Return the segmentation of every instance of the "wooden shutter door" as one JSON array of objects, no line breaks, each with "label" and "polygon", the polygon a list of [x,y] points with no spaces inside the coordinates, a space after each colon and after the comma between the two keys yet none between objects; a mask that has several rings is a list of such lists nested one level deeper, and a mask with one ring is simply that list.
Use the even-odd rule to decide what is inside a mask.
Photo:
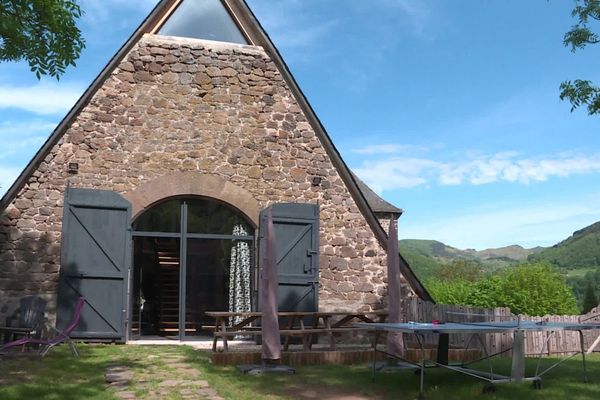
[{"label": "wooden shutter door", "polygon": [[[319,206],[312,204],[284,203],[273,204],[273,220],[275,232],[276,252],[278,275],[278,305],[279,311],[318,311],[319,253]],[[266,224],[266,213],[264,209],[260,216],[259,239],[259,248],[262,254],[264,247],[264,231]],[[262,258],[258,257],[261,263]]]},{"label": "wooden shutter door", "polygon": [[57,328],[64,328],[70,321],[76,301],[82,295],[87,300],[82,313],[81,320],[72,337],[103,339],[126,341],[127,276],[131,257],[131,232],[130,228],[131,214],[131,204],[115,192],[85,189],[67,189],[64,205],[61,250],[61,266],[57,310]]}]

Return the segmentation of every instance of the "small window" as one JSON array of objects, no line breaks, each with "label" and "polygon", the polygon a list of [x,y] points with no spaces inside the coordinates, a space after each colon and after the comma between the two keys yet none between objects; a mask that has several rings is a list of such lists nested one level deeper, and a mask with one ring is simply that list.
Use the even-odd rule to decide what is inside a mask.
[{"label": "small window", "polygon": [[185,37],[246,44],[248,43],[229,13],[220,0],[190,0],[182,2],[157,32],[162,35]]}]

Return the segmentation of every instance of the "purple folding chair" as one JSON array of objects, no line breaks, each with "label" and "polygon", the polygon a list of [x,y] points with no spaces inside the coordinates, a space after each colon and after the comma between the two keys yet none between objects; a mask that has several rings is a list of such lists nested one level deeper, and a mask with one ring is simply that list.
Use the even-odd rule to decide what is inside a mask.
[{"label": "purple folding chair", "polygon": [[79,323],[83,307],[85,303],[85,297],[80,297],[75,307],[74,314],[70,322],[62,332],[54,327],[52,328],[56,331],[56,335],[51,339],[46,340],[26,337],[7,343],[0,347],[0,352],[10,348],[30,344],[41,345],[40,354],[43,357],[55,346],[61,343],[66,342],[69,346],[73,355],[79,358],[79,354],[73,341],[71,340],[70,335]]}]

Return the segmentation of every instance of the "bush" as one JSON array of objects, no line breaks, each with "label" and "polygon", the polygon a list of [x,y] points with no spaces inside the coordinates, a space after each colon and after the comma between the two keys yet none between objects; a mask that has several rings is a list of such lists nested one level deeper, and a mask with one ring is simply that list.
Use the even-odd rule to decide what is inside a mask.
[{"label": "bush", "polygon": [[539,263],[523,263],[511,268],[506,268],[496,275],[488,277],[473,283],[462,280],[429,282],[428,288],[436,301],[445,304],[457,304],[480,307],[509,307],[514,314],[526,314],[532,316],[539,316],[549,314],[559,315],[578,314],[578,309],[574,295],[562,276],[552,269],[551,265]]},{"label": "bush", "polygon": [[436,301],[441,304],[467,304],[468,300],[471,296],[471,292],[473,291],[474,287],[473,283],[463,280],[446,281],[438,280],[430,280],[427,285],[427,289]]}]

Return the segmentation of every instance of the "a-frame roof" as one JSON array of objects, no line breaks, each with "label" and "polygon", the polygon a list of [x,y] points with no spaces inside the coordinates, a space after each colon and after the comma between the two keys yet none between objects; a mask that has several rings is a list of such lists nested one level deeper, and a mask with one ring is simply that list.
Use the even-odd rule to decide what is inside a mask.
[{"label": "a-frame roof", "polygon": [[[232,16],[251,45],[262,47],[278,68],[282,76],[305,115],[344,182],[357,205],[383,248],[387,250],[387,235],[379,223],[363,192],[359,188],[357,182],[335,147],[325,129],[304,95],[279,52],[249,7],[244,0],[221,0],[228,9]],[[0,210],[4,210],[14,199],[40,164],[63,135],[81,111],[88,103],[117,66],[144,34],[154,32],[156,28],[176,7],[181,0],[161,0],[126,42],[112,58],[63,119],[16,180],[7,191],[0,201]],[[425,300],[434,301],[406,262],[401,256],[400,268],[403,275],[418,296]]]}]

